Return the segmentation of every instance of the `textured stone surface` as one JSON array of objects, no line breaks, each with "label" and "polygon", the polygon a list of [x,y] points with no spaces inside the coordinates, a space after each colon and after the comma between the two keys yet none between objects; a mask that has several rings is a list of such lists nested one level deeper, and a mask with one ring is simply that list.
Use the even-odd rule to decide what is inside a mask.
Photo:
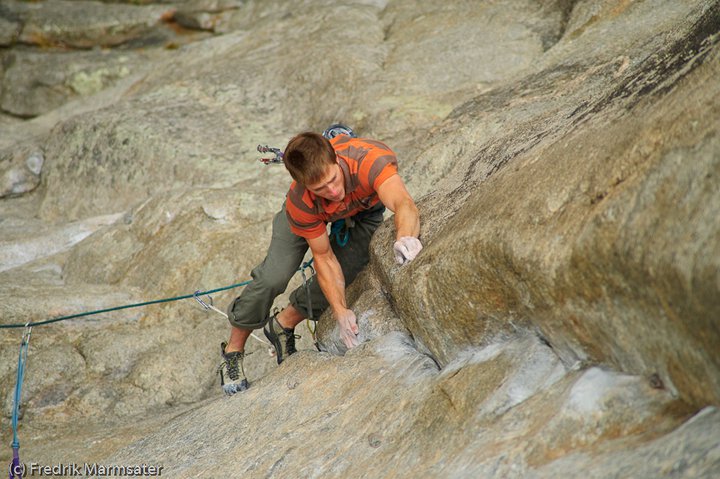
[{"label": "textured stone surface", "polygon": [[[716,37],[705,37],[712,25],[718,26],[718,7],[700,3],[682,27],[674,22],[666,35],[674,40],[634,66],[614,54],[598,65],[560,65],[484,95],[456,109],[441,128],[453,131],[458,123],[470,126],[482,110],[480,123],[442,147],[454,149],[464,139],[465,156],[442,180],[439,194],[429,196],[421,209],[426,225],[422,234],[428,246],[416,263],[398,269],[386,253],[391,229],[385,230],[375,243],[378,261],[410,331],[443,363],[466,345],[531,324],[539,329],[567,361],[605,362],[642,375],[659,374],[667,386],[689,400],[703,405],[720,397],[720,367],[716,353],[720,340],[717,328],[719,287],[718,187],[718,69],[720,53]],[[473,144],[473,132],[485,125],[507,125],[503,132]],[[625,50],[626,58],[638,58],[643,51]],[[597,23],[598,35],[613,27]],[[579,93],[590,96],[583,102],[574,101]],[[639,5],[635,15],[646,13]],[[662,22],[652,28],[669,28]]]},{"label": "textured stone surface", "polygon": [[15,196],[19,196],[32,191],[40,184],[40,177],[44,161],[44,154],[41,148],[32,144],[17,148],[10,151],[0,152],[0,198]]},{"label": "textured stone surface", "polygon": [[[391,256],[393,224],[382,226],[372,247],[372,265],[348,291],[348,302],[358,315],[363,345],[343,356],[334,325],[326,314],[317,329],[324,353],[314,352],[303,327],[302,351],[278,368],[262,343],[251,339],[246,367],[252,388],[232,399],[218,398],[218,345],[228,334],[227,321],[190,300],[105,314],[34,329],[23,423],[26,459],[40,461],[162,462],[171,477],[300,475],[314,477],[556,477],[561,474],[597,477],[718,476],[718,311],[720,298],[718,228],[718,85],[720,5],[715,1],[414,2],[246,2],[227,12],[215,37],[165,52],[168,56],[94,94],[77,98],[30,121],[0,121],[0,146],[8,158],[19,159],[27,145],[39,145],[45,156],[38,187],[0,201],[0,250],[7,268],[0,273],[0,317],[7,324],[187,293],[241,281],[264,255],[271,219],[290,181],[283,169],[260,166],[257,143],[282,146],[293,133],[341,120],[390,144],[399,153],[401,172],[421,207],[423,251],[413,263],[398,268]],[[20,330],[0,334],[0,397],[8,415]],[[222,310],[238,290],[213,295]],[[214,11],[210,6],[184,2],[184,11]]]},{"label": "textured stone surface", "polygon": [[[414,69],[435,77],[422,86],[410,88],[404,46],[436,25],[422,17],[420,32],[399,27],[385,42],[384,24],[409,20],[416,16],[406,7],[386,12],[371,4],[337,8],[319,4],[289,14],[286,2],[263,2],[261,6],[252,2],[239,10],[253,35],[241,31],[182,49],[170,62],[158,64],[152,73],[131,88],[127,100],[92,114],[65,121],[52,130],[46,153],[56,159],[48,167],[44,205],[40,214],[47,218],[75,218],[120,207],[126,208],[155,191],[190,184],[230,185],[234,182],[266,174],[257,167],[257,143],[283,144],[293,132],[306,128],[322,129],[339,118],[351,122],[367,136],[381,130],[387,138],[434,121],[452,110],[452,99],[467,98],[476,90],[472,75],[495,64],[494,73],[486,77],[486,84],[507,78],[541,52],[540,36],[517,24],[523,34],[517,39],[513,29],[498,41],[495,34],[497,58],[483,64],[464,63],[467,74],[447,77],[447,71],[458,63],[455,58],[419,57]],[[478,18],[439,12],[449,31],[476,23]],[[504,68],[503,52],[518,51],[512,68]],[[539,12],[523,21],[547,24]],[[503,20],[517,21],[514,10],[504,12]],[[327,47],[339,44],[353,44],[352,50]],[[178,78],[177,64],[182,64],[187,73]],[[112,181],[121,181],[126,186],[119,192]],[[322,14],[324,29],[312,20]],[[424,88],[443,88],[443,96]],[[400,152],[409,139],[405,138],[397,147]],[[157,158],[163,158],[163,168],[158,168]],[[366,25],[362,30],[351,27],[358,24]],[[83,185],[82,189],[67,187],[71,185]],[[455,35],[445,41],[457,42]]]},{"label": "textured stone surface", "polygon": [[[405,477],[408,470],[421,477],[556,477],[560,470],[609,478],[618,474],[638,477],[675,467],[708,478],[719,471],[712,437],[720,419],[712,407],[671,434],[664,435],[684,414],[669,420],[667,412],[676,402],[667,391],[652,389],[645,379],[592,368],[568,373],[548,347],[532,337],[497,343],[466,354],[440,372],[430,358],[417,353],[408,336],[395,332],[350,352],[342,359],[322,353],[304,352],[293,357],[241,396],[212,400],[170,422],[156,432],[104,458],[102,462],[119,464],[150,460],[165,465],[166,473],[175,477],[246,475],[256,477],[289,473],[306,477]],[[668,450],[669,443],[684,444],[679,451]],[[307,454],[307,443],[313,443],[313,454]],[[47,460],[58,457],[58,451],[47,454]],[[233,437],[234,441],[218,441],[218,437]],[[661,462],[645,460],[650,457],[662,457]],[[599,457],[589,452],[602,450]]]},{"label": "textured stone surface", "polygon": [[40,221],[22,218],[4,217],[0,223],[5,231],[0,242],[0,271],[8,270],[36,260],[67,251],[97,230],[103,226],[110,224],[119,219],[118,215],[105,215],[75,222],[52,225]]},{"label": "textured stone surface", "polygon": [[79,96],[90,96],[116,83],[120,79],[141,70],[153,60],[153,54],[130,51],[40,52],[28,49],[16,49],[4,54],[2,60],[6,66],[0,103],[0,107],[4,111],[20,117],[33,117],[54,109]]},{"label": "textured stone surface", "polygon": [[12,45],[17,39],[21,31],[22,25],[18,17],[10,9],[3,5],[0,5],[0,46],[5,46]]},{"label": "textured stone surface", "polygon": [[[92,218],[48,228],[42,221],[8,217],[2,223],[8,233],[0,246],[1,272],[0,283],[12,285],[0,293],[3,305],[0,310],[3,323],[20,323],[166,297],[170,297],[237,283],[249,279],[249,270],[260,261],[270,234],[269,223],[279,204],[246,192],[247,181],[231,188],[187,191],[160,195],[125,214]],[[71,385],[62,405],[51,410],[33,407],[36,388],[24,394],[35,415],[68,417],[78,413],[88,417],[133,415],[157,406],[188,404],[217,390],[220,341],[226,340],[228,322],[218,314],[205,312],[191,299],[161,307],[125,310],[72,321],[70,338],[88,364],[72,372],[84,383]],[[253,382],[276,366],[265,345],[251,339],[245,371]],[[51,342],[66,343],[67,327],[62,323],[52,327]],[[212,296],[215,304],[223,310],[239,289]],[[303,336],[298,348],[312,349],[311,335],[303,325],[297,331]],[[13,384],[11,371],[3,373],[3,394],[8,395]],[[267,196],[276,188],[276,202],[282,201],[284,191],[269,183],[265,189]],[[277,300],[279,308],[287,304],[287,294]],[[298,274],[289,287],[299,286]],[[177,361],[178,350],[183,352],[181,363]],[[89,328],[79,327],[87,320]],[[42,349],[46,343],[33,344]]]},{"label": "textured stone surface", "polygon": [[41,2],[20,2],[13,0],[6,0],[0,15],[5,19],[18,19],[23,24],[17,42],[42,46],[57,46],[79,48],[90,48],[96,46],[115,46],[149,34],[164,15],[171,13],[169,7],[160,5],[146,6],[107,4],[91,1],[73,1],[57,0]]},{"label": "textured stone surface", "polygon": [[214,31],[215,32],[226,32],[232,29],[228,24],[239,8],[246,3],[242,0],[201,0],[203,1],[186,2],[183,4],[179,5],[173,16],[173,20],[184,27],[191,29]]},{"label": "textured stone surface", "polygon": [[[393,332],[400,332],[407,333],[407,329],[395,314],[385,294],[384,287],[370,270],[366,270],[351,284],[346,293],[348,303],[353,305],[353,310],[356,314],[359,328],[358,340],[362,342],[369,341]],[[320,349],[333,354],[342,355],[348,350],[340,338],[338,325],[332,318],[330,311],[326,311],[317,323],[317,335]]]}]

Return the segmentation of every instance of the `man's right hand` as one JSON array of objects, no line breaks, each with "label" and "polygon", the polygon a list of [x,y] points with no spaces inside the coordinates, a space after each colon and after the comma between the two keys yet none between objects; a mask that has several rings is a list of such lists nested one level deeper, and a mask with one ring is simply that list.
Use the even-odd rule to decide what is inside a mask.
[{"label": "man's right hand", "polygon": [[359,343],[357,336],[359,329],[357,325],[356,317],[353,311],[349,309],[345,309],[338,312],[334,312],[334,316],[339,326],[341,339],[347,348],[350,349],[358,345]]},{"label": "man's right hand", "polygon": [[401,265],[413,260],[423,248],[421,243],[418,238],[407,236],[403,236],[396,241],[393,246],[396,262]]}]

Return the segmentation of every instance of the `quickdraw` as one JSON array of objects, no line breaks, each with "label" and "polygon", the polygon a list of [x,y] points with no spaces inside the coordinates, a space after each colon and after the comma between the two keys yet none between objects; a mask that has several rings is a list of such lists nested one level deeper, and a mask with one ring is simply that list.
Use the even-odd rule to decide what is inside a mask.
[{"label": "quickdraw", "polygon": [[[208,294],[204,294],[208,299],[209,303],[204,301],[200,296],[203,294],[201,291],[196,291],[192,297],[207,311],[212,310],[221,315],[226,319],[228,319],[228,314],[214,306],[212,297]],[[271,356],[275,356],[275,351],[271,344],[267,341],[261,338],[254,333],[251,333],[250,336],[256,340],[268,346],[268,354]]]},{"label": "quickdraw", "polygon": [[269,158],[261,158],[258,160],[266,165],[279,164],[283,162],[283,153],[279,148],[270,147],[267,145],[257,145],[257,151],[261,153],[273,153],[275,157]]}]

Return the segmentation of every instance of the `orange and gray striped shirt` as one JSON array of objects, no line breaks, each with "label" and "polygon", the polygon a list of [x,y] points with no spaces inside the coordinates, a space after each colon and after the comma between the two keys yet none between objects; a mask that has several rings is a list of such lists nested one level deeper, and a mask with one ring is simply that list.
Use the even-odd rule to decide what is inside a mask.
[{"label": "orange and gray striped shirt", "polygon": [[327,223],[350,217],[362,211],[370,209],[380,201],[376,190],[386,180],[397,173],[397,157],[390,148],[381,142],[362,138],[352,138],[346,135],[341,135],[330,140],[338,156],[339,164],[344,175],[345,197],[342,201],[333,202],[317,196],[295,181],[291,184],[286,201],[286,212],[291,230],[294,234],[309,239],[317,238],[326,232]]}]

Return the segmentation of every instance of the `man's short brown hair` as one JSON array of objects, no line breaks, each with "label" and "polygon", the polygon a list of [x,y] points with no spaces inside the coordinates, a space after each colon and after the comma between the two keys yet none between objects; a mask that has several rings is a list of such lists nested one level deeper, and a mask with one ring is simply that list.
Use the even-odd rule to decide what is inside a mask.
[{"label": "man's short brown hair", "polygon": [[301,184],[307,186],[322,180],[326,172],[327,167],[336,163],[336,154],[331,144],[326,138],[319,134],[312,132],[304,132],[291,139],[286,148],[283,155],[283,161],[292,178]]}]

